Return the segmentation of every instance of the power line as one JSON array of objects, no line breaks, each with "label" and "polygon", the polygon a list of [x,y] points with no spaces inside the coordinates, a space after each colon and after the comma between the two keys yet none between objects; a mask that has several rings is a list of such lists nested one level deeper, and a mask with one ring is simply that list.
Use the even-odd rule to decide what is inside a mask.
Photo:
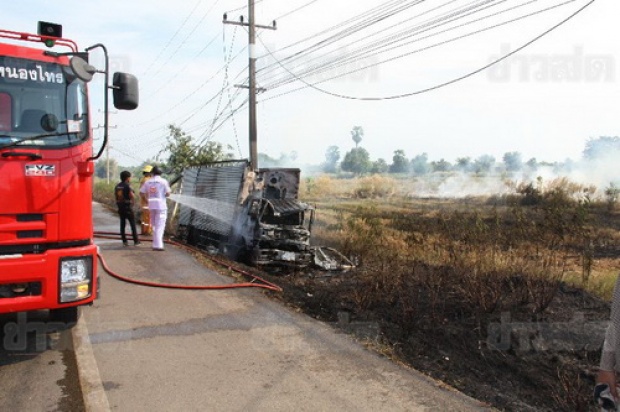
[{"label": "power line", "polygon": [[[165,87],[169,85],[182,73],[184,73],[187,68],[192,62],[188,62],[182,69],[176,70],[172,77],[165,81],[161,82],[160,87],[151,93],[148,97],[148,99],[158,94]],[[207,50],[211,45],[219,36],[217,33],[193,58],[192,60],[194,60],[201,56],[203,52]]]},{"label": "power line", "polygon": [[187,42],[188,40],[194,33],[202,23],[217,4],[220,0],[216,0],[213,4],[203,15],[177,47],[174,51],[168,58],[166,61],[162,63],[158,70],[152,75],[155,76],[160,73],[162,69],[166,66],[179,51]]},{"label": "power line", "polygon": [[[322,93],[343,99],[372,101],[385,100],[389,100],[403,98],[424,93],[444,87],[465,79],[483,71],[517,53],[524,49],[564,24],[580,13],[597,0],[591,0],[567,17],[527,42],[508,53],[477,69],[464,75],[428,88],[406,93],[396,95],[380,97],[358,97],[335,93],[319,88],[314,84],[307,83],[302,78],[297,79],[306,85],[300,88],[265,99],[268,100],[309,87]],[[450,42],[465,37],[495,28],[558,7],[575,1],[577,0],[571,0],[558,5],[554,6],[493,26],[450,40]],[[316,83],[321,83],[332,79],[326,79]],[[396,57],[399,58],[405,56],[403,55]],[[439,44],[444,44],[447,42],[443,42]]]},{"label": "power line", "polygon": [[[234,37],[236,33],[237,26],[235,26],[235,30],[233,32],[233,40],[231,43],[231,49],[229,53],[229,57],[226,63],[226,68],[225,77],[226,81],[228,80],[228,70],[230,63],[230,53],[232,53],[232,48],[234,44]],[[232,125],[234,133],[238,151],[241,158],[241,151],[237,131],[236,124],[232,116]],[[225,83],[225,88],[227,92],[228,102],[229,107],[232,107],[232,103],[233,99],[230,92],[230,88],[228,82]],[[223,25],[223,36],[225,40],[225,25]],[[215,118],[211,126],[211,130],[213,130],[213,126],[215,122]],[[224,56],[226,55],[226,51],[224,47]],[[227,43],[223,40],[224,45]]]},{"label": "power line", "polygon": [[[320,32],[306,37],[280,49],[276,52],[282,52],[286,50],[309,41],[322,35],[331,32],[344,26],[349,25],[353,26],[358,23],[356,22],[364,17],[381,10],[386,9],[392,5],[405,2],[407,0],[392,0],[382,4],[354,17],[323,30]],[[305,49],[309,50],[310,48]]]},{"label": "power line", "polygon": [[[240,10],[245,10],[247,7],[247,3],[246,1],[245,5],[239,7],[231,10],[228,10],[227,13],[231,13],[236,12]],[[253,3],[256,4],[258,4],[262,2],[264,0],[257,0]]]},{"label": "power line", "polygon": [[[346,44],[333,51],[319,55],[305,62],[306,63],[321,59],[333,54],[337,54],[337,57],[331,58],[308,68],[303,72],[297,74],[298,78],[304,75],[315,74],[335,68],[348,63],[353,59],[357,60],[371,56],[368,50],[378,50],[378,54],[383,54],[393,49],[386,46],[400,42],[421,33],[434,29],[472,14],[480,12],[493,5],[486,5],[495,0],[486,0],[484,2],[465,7],[425,21],[419,24],[397,33],[388,35],[358,49],[351,52],[345,52],[348,47],[369,39],[378,34],[383,34],[383,29],[369,35],[365,35],[363,39]],[[441,6],[417,15],[416,18],[427,14],[440,8]],[[406,22],[410,22],[408,19],[391,25],[391,29]],[[289,81],[281,80],[278,85],[292,81],[295,78],[289,78]],[[267,87],[274,88],[273,84]],[[501,0],[500,3],[507,1],[508,0]],[[284,65],[284,60],[279,62]],[[441,34],[442,32],[433,34],[436,35]],[[345,53],[340,53],[343,49]],[[479,6],[487,6],[482,8]],[[402,46],[392,47],[397,48]]]},{"label": "power line", "polygon": [[306,3],[292,10],[281,15],[274,20],[279,21],[313,4],[317,2],[319,0],[313,0],[311,1]]},{"label": "power line", "polygon": [[[218,75],[223,71],[226,70],[226,64],[219,69],[199,86],[186,95],[181,98],[177,103],[167,108],[160,113],[154,116],[150,119],[146,121],[130,126],[132,128],[136,128],[160,119],[164,115],[169,112],[186,103],[190,97],[195,95],[207,85]],[[232,61],[236,60],[247,48],[247,45],[237,53],[231,60]],[[195,112],[205,107],[205,104],[201,104],[198,108],[190,110],[193,114],[189,118],[196,114]],[[179,118],[188,116],[188,114],[183,114],[185,115],[179,116]],[[240,72],[244,72],[247,68]],[[210,99],[209,102],[210,102],[214,99]],[[238,74],[236,78],[240,77]]]},{"label": "power line", "polygon": [[155,64],[167,49],[188,21],[189,19],[194,13],[201,2],[201,0],[198,0],[191,11],[186,17],[179,28],[175,32],[165,45],[160,51],[153,61],[147,66],[147,68],[143,74],[144,75],[149,71],[151,67]]},{"label": "power line", "polygon": [[[333,70],[344,65],[354,63],[364,59],[387,53],[413,43],[419,42],[481,21],[533,3],[540,0],[530,0],[529,2],[516,6],[442,30],[423,37],[417,38],[413,36],[436,29],[448,23],[454,22],[470,15],[486,10],[494,5],[486,5],[482,8],[461,10],[468,12],[461,16],[455,13],[446,16],[452,19],[447,21],[445,16],[438,20],[428,20],[410,30],[404,31],[396,35],[391,35],[378,40],[353,52],[347,53],[337,59],[330,60],[323,64],[310,68],[304,72],[296,73],[297,77],[307,76],[321,73],[329,70]],[[406,55],[430,49],[442,44],[449,43],[449,41],[443,41],[430,46],[419,49]],[[288,80],[283,80],[278,83],[278,86],[291,82],[296,79],[289,78]],[[459,36],[454,39],[457,40],[469,36]],[[474,34],[484,31],[484,30],[474,32]],[[501,0],[500,4],[508,0]],[[270,89],[276,87],[269,85]],[[402,37],[404,32],[407,37]],[[413,37],[413,39],[405,42],[405,41]]]}]

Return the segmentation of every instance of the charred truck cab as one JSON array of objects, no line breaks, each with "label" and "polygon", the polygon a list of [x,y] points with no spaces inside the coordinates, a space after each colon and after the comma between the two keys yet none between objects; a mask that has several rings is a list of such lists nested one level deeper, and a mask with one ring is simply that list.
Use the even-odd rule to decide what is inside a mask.
[{"label": "charred truck cab", "polygon": [[[292,168],[275,168],[271,169],[260,169],[257,174],[258,178],[255,182],[247,181],[255,188],[242,202],[246,204],[242,211],[242,216],[246,216],[247,225],[235,231],[243,239],[242,246],[242,251],[249,254],[241,257],[258,266],[279,265],[297,267],[305,267],[311,265],[313,256],[310,244],[310,238],[315,209],[313,207],[298,200],[300,170]],[[249,179],[254,178],[250,174]]]},{"label": "charred truck cab", "polygon": [[[134,76],[115,72],[112,86],[108,82],[108,60],[106,48],[101,43],[79,52],[76,43],[62,37],[62,26],[40,21],[38,35],[0,30],[0,313],[49,310],[53,319],[71,322],[77,320],[78,306],[92,303],[97,294],[97,247],[93,242],[92,198],[94,162],[101,154],[107,142],[108,92],[113,89],[115,107],[119,109],[134,109],[138,104],[138,85]],[[104,74],[104,143],[95,157],[87,83],[98,73]],[[99,69],[89,64],[89,52],[96,49],[103,50],[105,68]]]}]

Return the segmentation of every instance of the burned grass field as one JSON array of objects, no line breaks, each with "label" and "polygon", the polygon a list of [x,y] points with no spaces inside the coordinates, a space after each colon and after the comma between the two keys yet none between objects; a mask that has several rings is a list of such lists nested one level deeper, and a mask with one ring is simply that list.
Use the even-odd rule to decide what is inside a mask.
[{"label": "burned grass field", "polygon": [[593,383],[609,311],[609,300],[618,270],[620,247],[618,212],[613,202],[593,198],[591,189],[561,181],[545,187],[520,186],[511,194],[470,198],[418,198],[393,190],[394,181],[362,181],[343,183],[324,178],[318,182],[307,182],[304,201],[315,202],[318,212],[313,231],[313,243],[335,247],[358,264],[355,270],[341,273],[302,271],[279,274],[278,283],[286,289],[280,298],[311,315],[357,334],[370,348],[455,387],[469,395],[504,411],[596,411],[592,398]]}]

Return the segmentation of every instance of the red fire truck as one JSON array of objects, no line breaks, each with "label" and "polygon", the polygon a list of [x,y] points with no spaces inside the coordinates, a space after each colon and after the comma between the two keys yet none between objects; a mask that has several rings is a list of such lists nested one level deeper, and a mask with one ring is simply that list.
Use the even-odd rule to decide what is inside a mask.
[{"label": "red fire truck", "polygon": [[[115,108],[131,110],[138,106],[138,85],[135,77],[125,73],[115,73],[110,85],[108,69],[109,63],[106,47],[99,43],[80,52],[75,42],[62,37],[62,26],[39,21],[38,34],[0,30],[0,313],[49,310],[51,320],[74,323],[77,319],[79,306],[92,303],[98,292],[97,269],[97,247],[93,242],[92,197],[94,162],[102,153],[108,138],[108,95],[111,90]],[[87,84],[95,74],[103,74],[104,139],[100,150],[94,155],[91,115]],[[105,67],[99,69],[89,63],[89,55],[97,53]]]}]

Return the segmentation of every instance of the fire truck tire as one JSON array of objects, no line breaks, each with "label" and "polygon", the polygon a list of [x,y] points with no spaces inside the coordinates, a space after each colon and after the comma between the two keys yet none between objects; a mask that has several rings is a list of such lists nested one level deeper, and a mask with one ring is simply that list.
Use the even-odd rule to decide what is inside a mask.
[{"label": "fire truck tire", "polygon": [[73,326],[77,324],[79,313],[79,309],[78,305],[73,307],[70,307],[50,310],[50,318],[49,318],[51,322],[57,322],[66,324],[68,326]]}]

